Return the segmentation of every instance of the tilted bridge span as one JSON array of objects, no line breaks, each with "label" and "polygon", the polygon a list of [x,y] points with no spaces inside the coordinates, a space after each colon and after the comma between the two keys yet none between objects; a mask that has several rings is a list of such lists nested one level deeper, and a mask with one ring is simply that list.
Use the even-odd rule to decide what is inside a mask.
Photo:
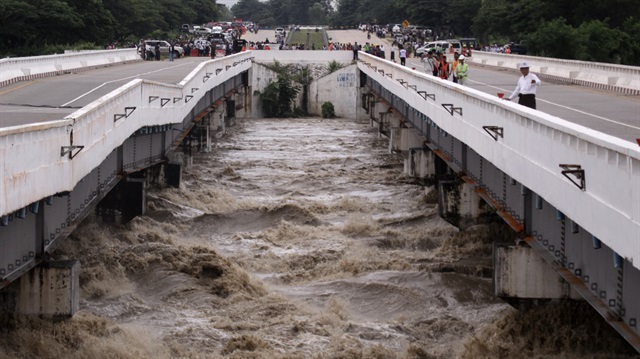
[{"label": "tilted bridge span", "polygon": [[[358,61],[332,74],[315,86],[316,102],[335,101],[338,115],[366,118],[390,139],[390,149],[404,153],[406,174],[439,184],[441,215],[462,226],[472,222],[487,202],[517,233],[512,244],[495,246],[495,292],[506,297],[540,298],[581,297],[588,301],[610,324],[640,351],[640,269],[640,149],[633,143],[430,76],[360,52]],[[0,258],[0,276],[5,292],[15,283],[22,286],[37,273],[52,271],[48,280],[55,282],[60,274],[47,258],[87,215],[131,217],[144,212],[144,188],[151,180],[179,186],[181,168],[189,161],[189,151],[196,145],[206,150],[217,135],[236,118],[259,116],[258,101],[253,92],[264,86],[266,76],[275,77],[257,63],[274,61],[321,64],[333,59],[350,64],[351,52],[264,52],[252,51],[202,63],[177,85],[136,79],[61,120],[0,129]],[[52,313],[72,313],[77,307],[77,265],[68,263],[61,265],[72,286],[67,306],[51,308]],[[42,310],[43,304],[17,299],[14,310],[27,313]],[[16,291],[32,296],[42,288]]]}]

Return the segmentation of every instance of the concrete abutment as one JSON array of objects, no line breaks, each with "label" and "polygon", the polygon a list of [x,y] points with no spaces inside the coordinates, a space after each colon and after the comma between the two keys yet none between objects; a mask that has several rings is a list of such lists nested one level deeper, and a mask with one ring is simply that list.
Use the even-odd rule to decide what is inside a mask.
[{"label": "concrete abutment", "polygon": [[12,283],[0,293],[0,309],[4,314],[35,315],[43,318],[60,319],[73,316],[79,308],[79,295],[80,291],[79,278],[80,267],[78,261],[51,261],[39,265]]}]

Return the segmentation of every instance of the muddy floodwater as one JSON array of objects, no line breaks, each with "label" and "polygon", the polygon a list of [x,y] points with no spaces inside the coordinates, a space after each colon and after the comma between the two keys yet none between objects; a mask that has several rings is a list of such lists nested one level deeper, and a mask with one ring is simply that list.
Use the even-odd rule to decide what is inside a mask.
[{"label": "muddy floodwater", "polygon": [[81,309],[72,319],[56,322],[20,317],[3,318],[0,336],[0,358],[508,358],[635,358],[639,356],[587,305],[575,302],[553,302],[518,312],[493,294],[491,275],[492,242],[515,236],[501,222],[481,224],[462,232],[438,217],[434,190],[402,174],[402,156],[388,152],[388,140],[379,136],[366,120],[306,118],[302,119],[240,119],[215,144],[212,152],[195,154],[193,165],[185,170],[180,188],[153,188],[148,195],[148,213],[123,226],[85,221],[54,255],[55,259],[78,259],[81,265]]}]

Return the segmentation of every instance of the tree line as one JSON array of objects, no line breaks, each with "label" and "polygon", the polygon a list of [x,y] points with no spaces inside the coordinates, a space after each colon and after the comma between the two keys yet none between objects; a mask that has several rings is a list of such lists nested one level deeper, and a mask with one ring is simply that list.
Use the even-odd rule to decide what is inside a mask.
[{"label": "tree line", "polygon": [[200,24],[212,21],[231,20],[232,16],[256,22],[264,26],[295,24],[323,25],[353,27],[360,23],[377,24],[400,23],[407,19],[411,24],[427,26],[438,33],[475,37],[483,44],[525,42],[531,55],[635,65],[640,65],[640,8],[635,0],[428,0],[241,0],[229,10],[226,6],[218,5],[215,0],[0,0],[0,56],[22,56],[61,52],[66,48],[85,44],[89,47],[103,46],[110,43],[137,42],[140,38],[149,37],[168,39],[176,34],[182,23]]},{"label": "tree line", "polygon": [[154,36],[167,39],[170,33],[177,33],[182,23],[191,23],[200,24],[226,17],[231,18],[229,9],[225,6],[219,5],[213,0],[0,0],[0,56],[20,56],[37,55],[54,52],[60,52],[71,45],[76,46],[84,44],[89,48],[101,47],[111,43],[137,42],[142,37]]},{"label": "tree line", "polygon": [[550,57],[635,65],[640,65],[640,7],[635,0],[514,0],[432,0],[426,1],[408,0],[275,0],[241,0],[230,9],[235,16],[269,26],[292,24],[328,25],[338,27],[353,27],[358,24],[387,24],[402,23],[405,19],[412,24],[426,26],[438,33],[477,38],[481,44],[505,44],[511,42],[526,42],[529,54]]}]

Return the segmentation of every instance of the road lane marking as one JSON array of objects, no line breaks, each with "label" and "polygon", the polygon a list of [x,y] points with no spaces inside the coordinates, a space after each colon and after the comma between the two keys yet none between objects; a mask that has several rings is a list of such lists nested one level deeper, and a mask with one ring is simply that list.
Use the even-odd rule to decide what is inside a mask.
[{"label": "road lane marking", "polygon": [[[541,97],[536,96],[536,100],[542,102],[579,113],[599,119],[605,121],[615,124],[627,127],[638,130],[640,130],[640,127],[635,126],[628,124],[620,122],[607,118],[583,111],[570,107],[539,98]],[[512,90],[508,90],[477,81],[471,80],[467,81],[471,82],[488,87],[499,90],[505,93],[505,95],[512,92]]]},{"label": "road lane marking", "polygon": [[152,71],[140,74],[133,75],[126,77],[109,81],[102,84],[85,93],[66,103],[61,105],[62,108],[84,97],[105,86],[109,84],[115,83],[142,76],[175,68],[187,65],[185,62],[185,64],[181,64]]},{"label": "road lane marking", "polygon": [[34,83],[35,83],[35,81],[31,81],[16,87],[3,92],[0,92],[0,95],[3,95],[21,88],[25,87]]}]

